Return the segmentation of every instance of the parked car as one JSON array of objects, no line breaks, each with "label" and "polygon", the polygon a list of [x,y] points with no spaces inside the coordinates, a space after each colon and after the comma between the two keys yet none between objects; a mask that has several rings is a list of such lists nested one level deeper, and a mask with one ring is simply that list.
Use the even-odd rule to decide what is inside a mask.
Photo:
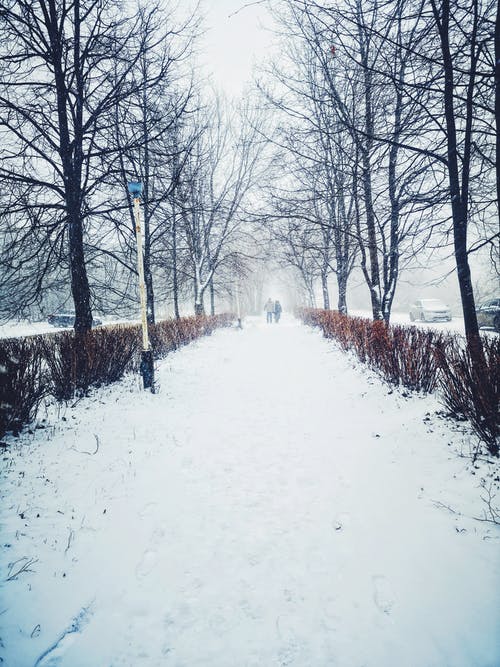
[{"label": "parked car", "polygon": [[476,310],[479,327],[485,326],[494,328],[498,332],[500,332],[500,297],[496,297],[488,300],[480,304]]},{"label": "parked car", "polygon": [[[70,328],[74,326],[75,320],[75,315],[74,311],[65,311],[63,312],[56,313],[49,315],[48,320],[47,318],[48,323],[56,327],[66,327]],[[93,317],[93,326],[98,326],[102,324],[102,322],[100,319]]]},{"label": "parked car", "polygon": [[450,308],[442,301],[438,299],[418,299],[410,307],[409,317],[411,321],[419,320],[427,322],[440,321],[451,321],[452,317]]}]

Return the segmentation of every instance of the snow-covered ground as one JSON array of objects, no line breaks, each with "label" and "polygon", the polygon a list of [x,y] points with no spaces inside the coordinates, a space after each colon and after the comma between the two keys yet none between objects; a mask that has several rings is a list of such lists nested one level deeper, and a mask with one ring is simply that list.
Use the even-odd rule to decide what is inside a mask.
[{"label": "snow-covered ground", "polygon": [[[408,313],[395,311],[391,313],[390,324],[400,324],[410,326],[410,325],[425,328],[433,328],[444,332],[449,331],[456,333],[464,334],[465,333],[463,317],[453,317],[450,322],[427,322],[419,321],[411,322]],[[365,317],[371,319],[373,314],[368,310],[353,310],[348,313],[353,316]]]},{"label": "snow-covered ground", "polygon": [[[22,320],[18,321],[13,321],[0,325],[0,338],[18,337],[42,334],[58,332],[59,331],[72,331],[71,327],[55,327],[46,321],[34,322],[27,320]],[[104,324],[139,324],[140,320],[117,319],[109,318],[103,321]]]},{"label": "snow-covered ground", "polygon": [[484,461],[476,469],[458,452],[470,450],[467,432],[439,417],[437,399],[393,391],[315,332],[286,317],[279,325],[246,319],[243,330],[221,330],[167,357],[158,367],[160,390],[156,395],[141,391],[137,378],[131,377],[57,413],[50,409],[42,427],[24,435],[3,453],[0,522],[2,553],[0,560],[0,654],[8,667],[245,667],[492,667],[500,665],[500,527],[473,519],[483,515],[480,484],[492,472]]},{"label": "snow-covered ground", "polygon": [[47,322],[31,322],[28,320],[22,320],[18,321],[11,321],[8,323],[0,325],[0,338],[18,337],[50,333],[63,330],[63,328],[58,328],[51,325]]},{"label": "snow-covered ground", "polygon": [[[451,322],[427,322],[419,321],[411,322],[408,313],[394,310],[391,314],[390,323],[410,326],[415,326],[423,328],[431,328],[439,331],[457,333],[464,335],[465,331],[464,321],[462,317],[453,316]],[[349,315],[364,317],[369,319],[373,318],[370,310],[360,310],[354,309],[349,311]],[[494,337],[500,335],[493,328],[487,327],[480,329],[480,334]]]}]

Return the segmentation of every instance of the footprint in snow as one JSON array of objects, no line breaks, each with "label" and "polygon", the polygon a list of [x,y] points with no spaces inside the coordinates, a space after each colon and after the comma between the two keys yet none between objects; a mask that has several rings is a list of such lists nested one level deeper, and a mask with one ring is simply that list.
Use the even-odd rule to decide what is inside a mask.
[{"label": "footprint in snow", "polygon": [[394,601],[394,597],[392,593],[391,588],[386,578],[381,575],[373,575],[372,580],[374,589],[373,596],[374,601],[378,609],[389,616],[395,604]]},{"label": "footprint in snow", "polygon": [[146,551],[144,554],[142,559],[136,569],[136,575],[139,577],[145,577],[151,573],[157,562],[157,553],[154,551]]},{"label": "footprint in snow", "polygon": [[349,526],[350,521],[350,517],[349,513],[342,513],[338,515],[337,519],[333,521],[333,527],[335,531],[341,531]]},{"label": "footprint in snow", "polygon": [[249,556],[248,559],[249,564],[253,567],[259,564],[260,562],[260,558],[258,554],[253,554]]}]

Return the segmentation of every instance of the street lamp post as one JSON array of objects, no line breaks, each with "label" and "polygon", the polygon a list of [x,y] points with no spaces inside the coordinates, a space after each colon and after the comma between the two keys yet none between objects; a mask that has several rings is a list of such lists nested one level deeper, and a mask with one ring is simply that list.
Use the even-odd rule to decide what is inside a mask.
[{"label": "street lamp post", "polygon": [[142,326],[142,348],[140,370],[143,380],[144,389],[149,389],[154,390],[154,363],[152,350],[150,348],[147,319],[146,300],[142,246],[142,236],[140,216],[140,200],[142,192],[142,182],[128,182],[128,190],[133,199],[137,249],[137,260]]}]

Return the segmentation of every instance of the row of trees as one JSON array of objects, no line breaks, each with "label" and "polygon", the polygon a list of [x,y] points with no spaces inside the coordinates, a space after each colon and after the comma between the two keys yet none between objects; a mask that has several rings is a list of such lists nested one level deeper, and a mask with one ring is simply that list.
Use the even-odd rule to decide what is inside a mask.
[{"label": "row of trees", "polygon": [[271,69],[274,83],[260,85],[268,106],[281,115],[273,137],[278,162],[291,165],[269,190],[269,220],[274,238],[279,241],[283,260],[297,267],[310,293],[314,282],[322,280],[324,306],[328,309],[327,277],[333,272],[337,277],[340,311],[346,312],[345,287],[353,266],[358,263],[369,291],[374,318],[388,321],[400,272],[426,247],[453,243],[467,333],[472,340],[478,333],[468,254],[488,244],[494,261],[498,256],[498,215],[499,21],[497,4],[488,0],[388,0],[376,0],[328,3],[300,0],[282,0],[276,13],[285,46],[278,63]]},{"label": "row of trees", "polygon": [[214,94],[204,95],[192,67],[193,50],[200,28],[195,14],[182,21],[163,5],[144,6],[123,15],[123,5],[115,0],[5,0],[0,7],[0,230],[2,315],[8,317],[48,303],[59,307],[68,300],[74,301],[76,332],[84,332],[92,326],[92,310],[132,312],[136,297],[134,219],[126,182],[133,180],[143,181],[144,263],[149,322],[154,322],[156,306],[168,299],[179,317],[179,299],[191,295],[197,313],[203,312],[205,294],[210,293],[213,312],[215,290],[230,290],[235,273],[244,271],[244,205],[251,192],[261,145],[256,139],[258,122],[243,122],[249,111],[232,109]]},{"label": "row of trees", "polygon": [[327,274],[336,273],[341,313],[346,311],[345,288],[354,264],[358,262],[370,295],[373,319],[389,321],[396,287],[403,266],[431,244],[452,245],[474,383],[488,383],[487,369],[477,321],[469,258],[472,251],[489,245],[493,264],[498,265],[499,241],[499,160],[500,10],[494,0],[357,0],[326,3],[315,0],[282,0],[276,13],[286,48],[272,71],[274,83],[260,85],[266,102],[281,118],[272,137],[278,161],[291,167],[268,188],[268,218],[273,238],[279,243],[284,261],[296,267],[311,295],[315,281],[322,280],[324,308],[329,308]]}]

